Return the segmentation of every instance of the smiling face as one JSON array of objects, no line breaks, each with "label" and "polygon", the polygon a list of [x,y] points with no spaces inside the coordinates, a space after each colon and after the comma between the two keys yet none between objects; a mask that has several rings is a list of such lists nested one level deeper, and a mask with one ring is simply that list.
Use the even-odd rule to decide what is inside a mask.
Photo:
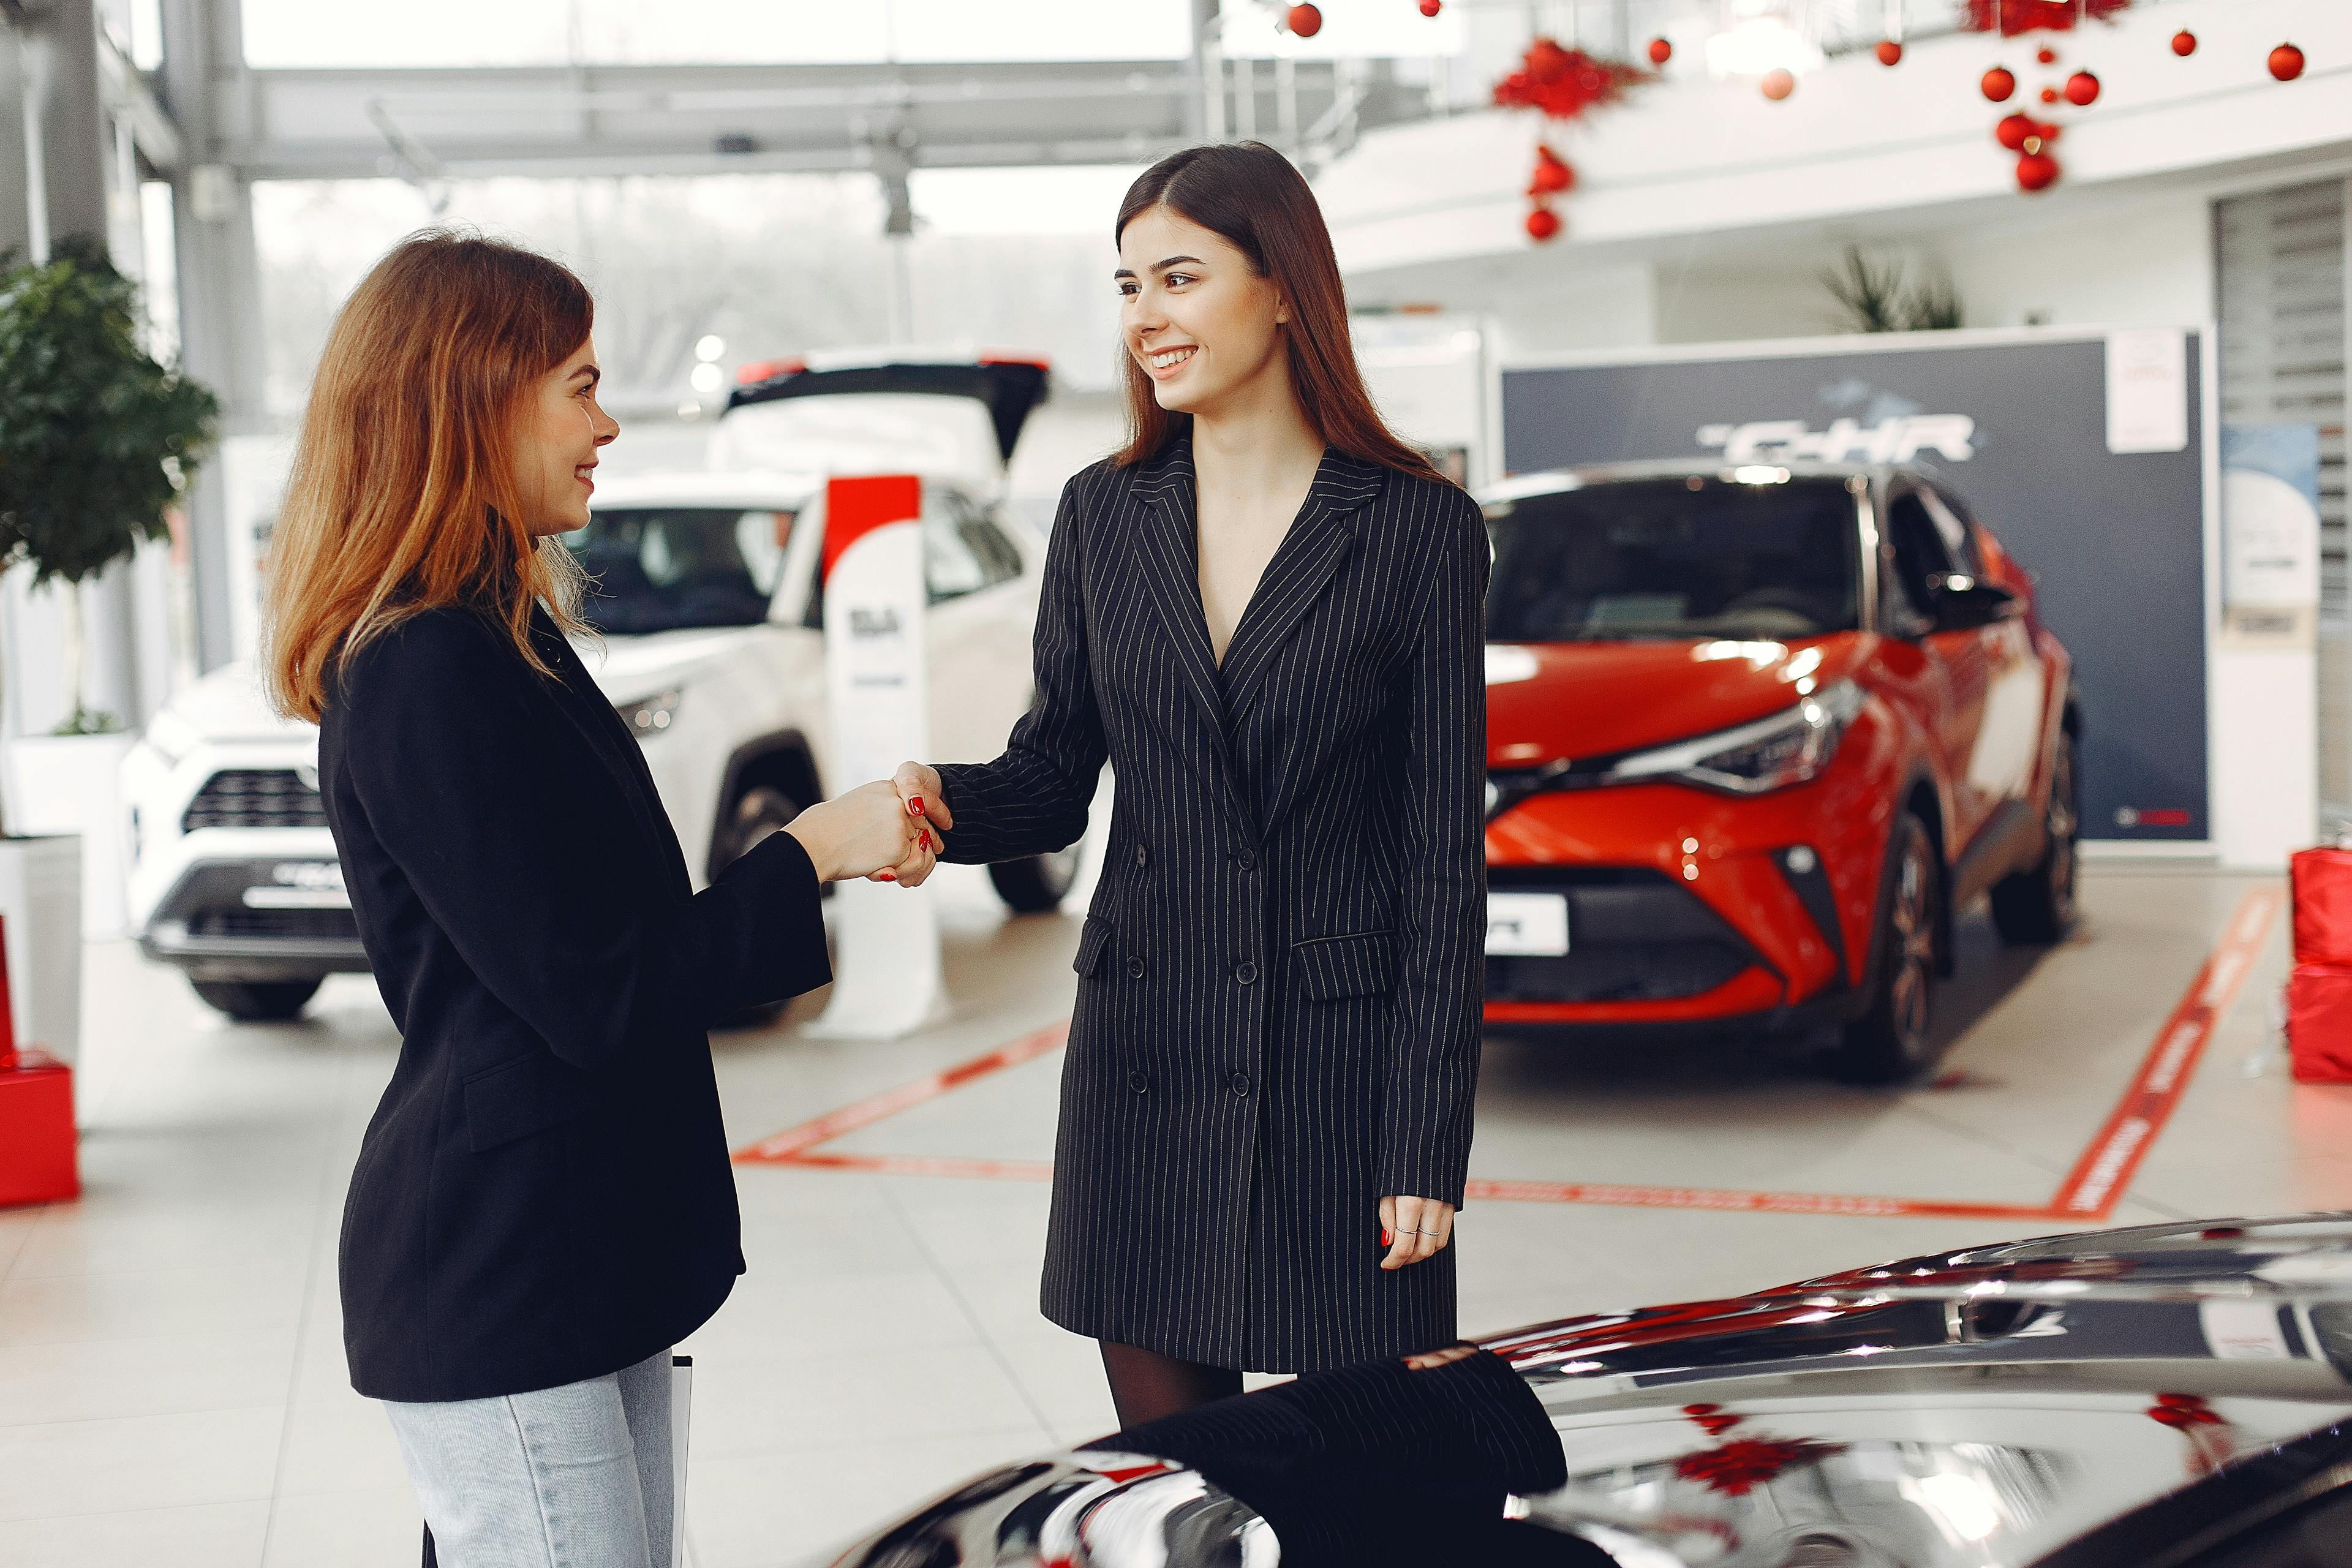
[{"label": "smiling face", "polygon": [[1244,406],[1262,396],[1289,397],[1289,372],[1283,331],[1291,312],[1271,282],[1256,274],[1244,253],[1223,237],[1161,205],[1137,214],[1119,237],[1119,265],[1113,277],[1121,295],[1122,336],[1128,352],[1152,384],[1158,405],[1172,412],[1200,415]]},{"label": "smiling face", "polygon": [[513,454],[514,490],[527,527],[535,537],[565,533],[586,526],[599,448],[616,437],[620,427],[596,403],[599,375],[592,337],[572,353],[526,397],[518,418]]}]

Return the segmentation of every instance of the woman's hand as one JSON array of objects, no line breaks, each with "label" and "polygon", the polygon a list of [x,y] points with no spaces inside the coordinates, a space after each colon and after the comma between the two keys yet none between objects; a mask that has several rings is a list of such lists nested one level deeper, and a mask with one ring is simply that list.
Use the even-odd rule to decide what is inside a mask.
[{"label": "woman's hand", "polygon": [[931,868],[930,835],[922,820],[908,814],[891,783],[877,781],[804,810],[784,829],[803,844],[821,880],[835,880],[881,873],[895,877],[903,869],[911,870],[919,880]]},{"label": "woman's hand", "polygon": [[1449,1203],[1410,1195],[1398,1195],[1380,1199],[1379,1213],[1383,1245],[1390,1248],[1380,1266],[1384,1270],[1394,1270],[1425,1260],[1449,1245],[1456,1209]]},{"label": "woman's hand", "polygon": [[953,829],[952,816],[943,798],[943,786],[938,773],[930,765],[908,761],[898,767],[891,782],[910,816],[926,819],[942,832]]}]

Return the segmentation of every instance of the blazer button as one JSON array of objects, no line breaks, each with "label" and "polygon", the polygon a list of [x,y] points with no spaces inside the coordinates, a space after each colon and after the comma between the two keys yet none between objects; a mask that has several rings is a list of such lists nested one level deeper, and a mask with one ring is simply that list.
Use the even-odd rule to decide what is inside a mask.
[{"label": "blazer button", "polygon": [[1253,850],[1244,848],[1236,858],[1236,862],[1240,869],[1244,872],[1254,871],[1257,863],[1257,858]]},{"label": "blazer button", "polygon": [[1128,959],[1126,968],[1129,978],[1139,980],[1144,977],[1146,971],[1146,963],[1142,955],[1132,955]]},{"label": "blazer button", "polygon": [[1150,1076],[1141,1069],[1131,1070],[1129,1076],[1129,1084],[1132,1090],[1139,1094],[1147,1093],[1150,1088]]},{"label": "blazer button", "polygon": [[1134,862],[1139,868],[1148,866],[1150,858],[1148,847],[1139,842],[1134,847]]},{"label": "blazer button", "polygon": [[1251,1091],[1252,1084],[1249,1076],[1244,1072],[1236,1069],[1230,1074],[1228,1082],[1232,1092],[1238,1097],[1246,1097]]},{"label": "blazer button", "polygon": [[1258,977],[1258,969],[1253,961],[1244,961],[1234,971],[1236,981],[1244,985],[1254,984]]}]

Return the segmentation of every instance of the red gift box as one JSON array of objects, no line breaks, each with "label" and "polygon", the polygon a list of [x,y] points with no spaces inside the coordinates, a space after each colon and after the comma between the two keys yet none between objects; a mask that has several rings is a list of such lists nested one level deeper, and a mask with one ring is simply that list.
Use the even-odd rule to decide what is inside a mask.
[{"label": "red gift box", "polygon": [[43,1052],[0,1053],[0,1206],[69,1199],[79,1194],[71,1069]]},{"label": "red gift box", "polygon": [[2352,850],[2327,847],[2301,850],[2290,858],[2294,958],[2296,964],[2352,964]]},{"label": "red gift box", "polygon": [[2305,1082],[2352,1082],[2352,968],[2332,964],[2298,964],[2292,973],[2287,995],[2288,1019],[2287,1032],[2294,1079]]}]

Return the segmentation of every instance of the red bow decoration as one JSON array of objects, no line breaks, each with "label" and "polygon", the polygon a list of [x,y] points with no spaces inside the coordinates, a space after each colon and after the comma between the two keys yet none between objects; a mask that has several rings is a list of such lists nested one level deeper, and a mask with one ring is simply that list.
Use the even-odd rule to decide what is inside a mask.
[{"label": "red bow decoration", "polygon": [[1682,1479],[1698,1482],[1726,1496],[1745,1496],[1753,1487],[1769,1481],[1792,1468],[1814,1464],[1843,1450],[1843,1446],[1819,1442],[1811,1438],[1780,1439],[1746,1438],[1727,1442],[1714,1448],[1685,1456],[1675,1461],[1675,1473]]},{"label": "red bow decoration", "polygon": [[[1744,1496],[1755,1486],[1773,1479],[1789,1469],[1816,1463],[1843,1450],[1844,1446],[1809,1439],[1742,1438],[1718,1444],[1716,1447],[1685,1456],[1675,1461],[1675,1474],[1727,1496]],[[1683,1415],[1713,1436],[1718,1437],[1742,1424],[1745,1418],[1712,1404],[1696,1404],[1683,1407]]]},{"label": "red bow decoration", "polygon": [[1536,108],[1549,119],[1576,119],[1591,108],[1620,101],[1627,88],[1650,79],[1647,74],[1622,62],[1602,60],[1579,48],[1565,48],[1550,37],[1538,37],[1529,45],[1519,69],[1505,77],[1494,88],[1493,101],[1499,108]]},{"label": "red bow decoration", "polygon": [[1998,29],[2005,37],[2042,30],[2073,31],[2081,17],[2111,22],[2116,14],[2128,7],[2132,0],[1963,0],[1962,26],[1969,30],[1983,32]]}]

